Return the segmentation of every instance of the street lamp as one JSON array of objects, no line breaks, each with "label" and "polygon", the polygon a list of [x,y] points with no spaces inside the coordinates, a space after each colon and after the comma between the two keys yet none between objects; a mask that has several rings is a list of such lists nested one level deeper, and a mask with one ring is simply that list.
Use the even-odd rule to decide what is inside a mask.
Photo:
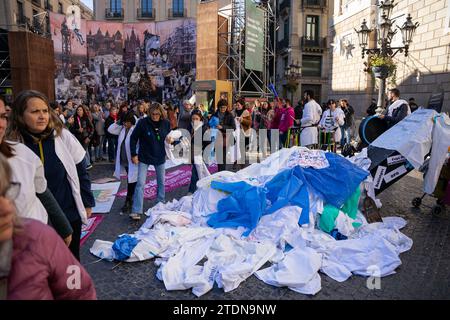
[{"label": "street lamp", "polygon": [[[374,30],[367,27],[366,19],[363,20],[360,30],[355,30],[358,35],[359,44],[362,50],[362,58],[364,58],[366,54],[375,54],[383,58],[391,59],[399,52],[404,52],[404,56],[408,56],[409,45],[411,44],[415,29],[416,29],[419,23],[413,23],[410,14],[407,15],[406,21],[401,27],[397,26],[397,29],[392,30],[393,21],[389,20],[393,10],[396,5],[393,0],[381,1],[378,6],[381,11],[381,19],[375,31],[377,32],[379,38],[378,43],[380,46],[376,48],[367,48],[369,36]],[[380,79],[380,84],[377,107],[385,108],[384,94],[386,83],[387,73],[382,73],[376,77]],[[403,47],[391,47],[391,41],[399,29],[401,31],[403,40]]]},{"label": "street lamp", "polygon": [[296,63],[291,63],[287,68],[286,66],[284,75],[287,80],[288,80],[288,86],[290,92],[291,90],[291,103],[293,103],[293,94],[295,90],[299,83],[299,81],[301,77],[301,66]]}]

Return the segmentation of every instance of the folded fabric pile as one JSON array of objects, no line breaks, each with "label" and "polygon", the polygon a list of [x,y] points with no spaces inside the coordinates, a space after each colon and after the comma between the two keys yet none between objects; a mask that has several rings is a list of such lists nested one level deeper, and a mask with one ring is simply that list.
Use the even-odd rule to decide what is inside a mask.
[{"label": "folded fabric pile", "polygon": [[[321,290],[320,272],[338,281],[344,281],[354,274],[364,276],[384,276],[392,274],[401,263],[399,254],[411,248],[413,241],[398,231],[407,224],[402,218],[386,218],[383,223],[368,224],[357,207],[369,176],[366,159],[350,161],[336,154],[295,147],[279,151],[260,163],[254,164],[236,173],[220,172],[198,181],[198,189],[193,195],[151,208],[147,213],[149,217],[143,226],[134,234],[119,237],[115,243],[97,240],[90,252],[101,258],[131,262],[155,258],[158,279],[164,282],[167,290],[190,290],[199,297],[212,289],[215,284],[227,292],[235,289],[250,276],[254,275],[267,284],[280,287],[285,286],[302,294],[315,294]],[[266,263],[271,263],[269,267],[261,269]]]}]

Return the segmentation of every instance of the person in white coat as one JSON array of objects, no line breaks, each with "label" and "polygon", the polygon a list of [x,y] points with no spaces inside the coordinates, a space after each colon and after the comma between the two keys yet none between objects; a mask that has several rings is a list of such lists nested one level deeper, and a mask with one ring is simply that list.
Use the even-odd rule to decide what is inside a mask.
[{"label": "person in white coat", "polygon": [[345,115],[342,109],[337,107],[335,100],[331,99],[327,102],[328,109],[323,113],[321,120],[319,124],[319,128],[326,134],[334,134],[334,142],[335,140],[334,148],[335,152],[336,145],[340,142],[342,135],[340,128],[340,126],[343,126],[345,122]]},{"label": "person in white coat", "polygon": [[301,122],[301,129],[300,142],[301,146],[311,148],[318,144],[318,132],[317,127],[321,119],[322,111],[320,106],[314,99],[314,93],[307,89],[304,93],[304,98],[307,102],[304,108],[303,115]]},{"label": "person in white coat", "polygon": [[125,117],[123,123],[114,123],[107,129],[110,134],[118,135],[118,146],[116,156],[114,176],[120,180],[122,171],[127,172],[127,194],[124,206],[122,208],[122,212],[126,214],[132,213],[131,212],[132,201],[137,183],[138,171],[138,166],[132,162],[130,147],[130,138],[134,130],[136,123],[136,118],[134,112],[129,112]]},{"label": "person in white coat", "polygon": [[87,224],[95,203],[95,199],[91,190],[91,182],[86,168],[87,164],[85,158],[86,152],[78,141],[63,125],[49,105],[47,97],[39,91],[27,90],[18,94],[15,100],[9,123],[7,136],[11,141],[23,143],[36,154],[42,163],[46,180],[49,189],[69,221],[73,230],[72,239],[69,247],[74,256],[80,260],[80,243],[82,224]]}]

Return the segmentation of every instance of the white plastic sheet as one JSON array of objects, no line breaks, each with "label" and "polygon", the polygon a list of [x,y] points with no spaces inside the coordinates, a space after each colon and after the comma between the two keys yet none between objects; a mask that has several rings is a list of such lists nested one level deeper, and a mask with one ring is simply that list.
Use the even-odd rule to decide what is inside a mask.
[{"label": "white plastic sheet", "polygon": [[438,114],[436,111],[429,109],[424,109],[416,111],[391,128],[376,139],[371,145],[381,148],[398,151],[402,155],[413,165],[415,169],[419,169],[424,162],[425,156],[429,153],[432,143],[433,117]]},{"label": "white plastic sheet", "polygon": [[428,194],[433,194],[437,184],[442,167],[447,157],[450,146],[450,118],[446,114],[442,114],[436,118],[436,122],[433,131],[433,139],[432,150],[427,172],[424,177],[424,191]]}]

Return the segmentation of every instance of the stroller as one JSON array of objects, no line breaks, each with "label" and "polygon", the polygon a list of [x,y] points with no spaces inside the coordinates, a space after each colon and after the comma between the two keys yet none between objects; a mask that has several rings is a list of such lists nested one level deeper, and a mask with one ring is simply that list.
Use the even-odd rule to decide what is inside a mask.
[{"label": "stroller", "polygon": [[[431,209],[432,214],[437,215],[441,214],[445,209],[446,205],[450,205],[450,160],[448,157],[446,161],[443,166],[441,171],[439,177],[435,190],[431,196],[436,199],[436,203]],[[425,192],[421,197],[417,197],[412,200],[412,205],[416,208],[420,208],[422,201],[427,194]],[[419,169],[425,175],[428,170],[428,161]],[[428,206],[423,205],[427,208]]]}]

